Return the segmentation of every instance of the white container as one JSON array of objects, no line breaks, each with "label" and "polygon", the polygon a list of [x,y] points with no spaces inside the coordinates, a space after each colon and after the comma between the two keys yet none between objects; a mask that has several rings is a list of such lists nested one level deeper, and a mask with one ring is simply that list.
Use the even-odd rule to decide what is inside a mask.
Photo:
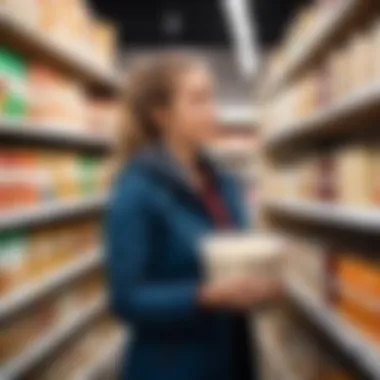
[{"label": "white container", "polygon": [[210,281],[221,280],[232,276],[247,275],[258,276],[268,278],[279,279],[282,273],[282,264],[285,253],[285,244],[284,240],[272,235],[247,233],[245,234],[221,234],[208,237],[203,243],[203,257],[207,275]]}]

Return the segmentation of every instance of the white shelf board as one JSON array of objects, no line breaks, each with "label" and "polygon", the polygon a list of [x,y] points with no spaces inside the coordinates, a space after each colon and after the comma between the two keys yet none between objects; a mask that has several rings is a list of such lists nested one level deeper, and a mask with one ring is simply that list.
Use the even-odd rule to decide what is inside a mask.
[{"label": "white shelf board", "polygon": [[250,129],[254,130],[258,127],[259,121],[258,111],[255,107],[245,106],[220,106],[218,110],[218,116],[221,127],[225,128],[238,129],[244,126],[244,129]]},{"label": "white shelf board", "polygon": [[85,52],[78,49],[73,49],[69,44],[65,44],[48,33],[41,31],[21,18],[16,17],[4,7],[0,9],[0,34],[2,34],[2,41],[9,41],[13,46],[16,43],[23,47],[24,51],[33,52],[40,57],[47,58],[53,60],[66,69],[73,73],[77,74],[86,82],[118,90],[120,84],[116,75],[106,68],[101,63],[97,64],[91,54]]},{"label": "white shelf board", "polygon": [[266,202],[266,206],[271,210],[294,218],[298,218],[333,226],[342,227],[347,227],[365,232],[380,232],[380,208],[366,207],[343,206],[328,203],[303,201],[294,200],[290,200],[270,201]]},{"label": "white shelf board", "polygon": [[[263,142],[264,147],[280,147],[284,143],[290,144],[293,139],[299,139],[303,137],[306,139],[310,136],[314,139],[316,135],[319,138],[332,135],[345,129],[345,126],[350,129],[359,127],[352,123],[353,118],[359,113],[380,105],[380,83],[375,83],[365,87],[334,104],[323,109],[308,117],[280,127],[275,128],[266,135]],[[343,120],[349,121],[345,125],[339,123]],[[361,119],[361,127],[362,125],[362,117]]]},{"label": "white shelf board", "polygon": [[207,148],[207,150],[212,157],[223,159],[241,159],[252,158],[252,161],[256,156],[257,151],[256,146],[252,146],[246,145],[247,146],[240,145],[226,144],[212,145],[210,144]]},{"label": "white shelf board", "polygon": [[25,207],[19,210],[3,211],[0,216],[0,230],[22,227],[32,224],[38,223],[42,223],[68,217],[79,215],[89,211],[102,209],[106,203],[106,197],[97,195],[98,196],[90,196],[83,199],[48,202],[29,207]]},{"label": "white shelf board", "polygon": [[59,124],[61,123],[50,123],[46,126],[36,123],[28,121],[2,118],[0,118],[0,137],[11,137],[26,140],[68,144],[73,145],[78,145],[91,148],[110,148],[114,145],[111,140],[103,136],[92,135],[88,132],[84,132],[76,130],[67,125]]},{"label": "white shelf board", "polygon": [[366,375],[371,377],[371,379],[380,380],[380,349],[372,344],[361,334],[353,327],[335,312],[320,302],[315,300],[304,291],[301,284],[296,281],[288,280],[287,285],[288,292],[290,296],[299,308],[302,309],[310,320],[330,337],[344,353],[353,358]]},{"label": "white shelf board", "polygon": [[66,265],[61,269],[51,274],[38,282],[24,285],[4,297],[0,301],[0,321],[7,318],[42,298],[62,286],[69,283],[78,278],[84,275],[100,265],[102,259],[99,252],[84,253],[83,256],[76,260]]},{"label": "white shelf board", "polygon": [[103,298],[86,309],[82,311],[75,313],[75,315],[63,322],[52,331],[33,342],[18,356],[6,363],[0,370],[0,380],[17,380],[30,369],[41,362],[45,357],[57,349],[79,330],[90,322],[105,310],[106,304]]},{"label": "white shelf board", "polygon": [[279,74],[272,78],[268,84],[268,90],[264,92],[270,95],[274,95],[278,91],[293,78],[296,73],[300,71],[311,62],[318,53],[331,42],[343,26],[349,17],[354,14],[359,7],[361,0],[342,0],[340,5],[333,11],[329,12],[323,20],[319,23],[306,43],[302,43],[302,48],[299,49],[297,53]]}]

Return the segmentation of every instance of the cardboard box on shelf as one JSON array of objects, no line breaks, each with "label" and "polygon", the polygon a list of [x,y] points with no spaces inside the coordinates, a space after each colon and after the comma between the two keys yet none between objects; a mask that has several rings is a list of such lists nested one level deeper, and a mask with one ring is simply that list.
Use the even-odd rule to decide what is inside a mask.
[{"label": "cardboard box on shelf", "polygon": [[365,258],[357,252],[341,252],[338,257],[335,282],[336,291],[337,295],[335,304],[338,311],[348,320],[355,325],[355,327],[369,338],[375,342],[380,342],[380,330],[377,322],[380,315],[380,305],[379,301],[380,291],[380,265],[377,260]]},{"label": "cardboard box on shelf", "polygon": [[97,20],[93,22],[93,27],[92,27],[94,46],[95,51],[100,61],[104,66],[109,68],[113,67],[116,49],[117,39],[117,32],[116,27],[112,24],[104,20]]},{"label": "cardboard box on shelf", "polygon": [[339,151],[337,158],[338,190],[338,202],[348,205],[370,205],[373,201],[373,190],[374,186],[373,173],[373,160],[372,149],[367,146],[350,146]]}]

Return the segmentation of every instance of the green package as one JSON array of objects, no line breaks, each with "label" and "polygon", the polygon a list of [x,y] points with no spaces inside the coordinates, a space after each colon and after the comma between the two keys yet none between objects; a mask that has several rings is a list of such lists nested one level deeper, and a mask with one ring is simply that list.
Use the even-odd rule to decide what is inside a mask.
[{"label": "green package", "polygon": [[4,116],[15,118],[21,118],[25,117],[27,108],[26,93],[27,64],[25,59],[21,56],[5,48],[0,48],[0,77],[5,86],[5,91],[0,102],[1,110]]}]

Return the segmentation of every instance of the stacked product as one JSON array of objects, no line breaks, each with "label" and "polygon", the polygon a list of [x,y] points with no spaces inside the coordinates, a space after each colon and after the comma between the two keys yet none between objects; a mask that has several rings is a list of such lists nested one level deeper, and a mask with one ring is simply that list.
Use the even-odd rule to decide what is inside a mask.
[{"label": "stacked product", "polygon": [[379,204],[379,145],[376,141],[369,144],[350,144],[333,151],[320,154],[304,159],[294,164],[279,169],[273,173],[267,185],[270,198],[297,199],[331,202],[349,206],[370,206]]},{"label": "stacked product", "polygon": [[33,231],[21,230],[15,230],[0,232],[0,295],[4,297],[9,294],[16,293],[21,289],[27,288],[30,285],[39,283],[46,278],[50,278],[64,268],[69,264],[78,262],[78,260],[89,255],[94,255],[99,248],[100,242],[100,224],[98,221],[87,220],[81,221],[67,222],[49,227],[41,227]]},{"label": "stacked product", "polygon": [[345,320],[350,322],[365,337],[377,344],[380,338],[380,332],[378,326],[378,319],[380,315],[380,306],[379,302],[380,290],[380,268],[377,260],[365,258],[361,252],[349,251],[341,251],[323,246],[315,242],[298,240],[293,242],[291,251],[288,256],[287,269],[287,277],[301,288],[308,294],[311,299],[316,300],[321,304],[335,309]]},{"label": "stacked product", "polygon": [[336,280],[337,298],[336,307],[338,312],[342,314],[344,318],[351,322],[355,327],[359,331],[376,345],[380,340],[380,332],[378,322],[380,315],[380,305],[379,301],[380,293],[380,267],[378,261],[364,258],[359,252],[343,252],[337,257],[336,270]]},{"label": "stacked product", "polygon": [[94,272],[87,275],[71,285],[59,293],[41,301],[31,307],[27,314],[23,313],[12,319],[2,331],[0,338],[2,347],[0,359],[1,365],[6,365],[14,358],[33,348],[37,341],[50,333],[67,322],[77,318],[92,305],[99,301],[104,286],[102,273],[98,272]]},{"label": "stacked product", "polygon": [[90,195],[103,195],[111,178],[108,162],[100,157],[71,152],[60,152],[56,150],[44,150],[21,148],[3,148],[0,153],[0,210],[4,211],[24,208],[28,206],[35,206],[50,201],[57,201],[71,199],[82,199]]},{"label": "stacked product", "polygon": [[331,14],[339,9],[339,8],[345,0],[335,0],[329,1],[323,0],[319,0],[300,11],[292,21],[284,39],[284,43],[280,45],[277,49],[272,52],[267,63],[268,65],[268,78],[278,78],[283,72],[284,68],[296,62],[305,45],[309,43],[311,38],[320,32],[326,21]]},{"label": "stacked product", "polygon": [[320,64],[297,80],[294,84],[278,94],[267,107],[265,124],[270,128],[292,128],[292,123],[314,115],[318,111],[328,106],[334,105],[367,89],[380,81],[380,21],[376,20],[373,24],[358,32],[345,44],[334,51]]},{"label": "stacked product", "polygon": [[116,30],[114,26],[106,21],[95,18],[85,0],[47,0],[43,1],[33,0],[2,0],[0,3],[3,11],[10,17],[22,23],[24,23],[37,33],[48,36],[52,43],[59,45],[62,49],[78,56],[91,57],[91,62],[99,66],[109,69],[113,66],[116,53]]},{"label": "stacked product", "polygon": [[[97,98],[86,96],[84,85],[50,66],[34,60],[29,60],[25,57],[5,47],[0,47],[0,120],[22,121],[22,125],[50,129],[64,128],[68,132],[85,132],[93,136],[113,138],[117,121],[117,104],[114,100]],[[15,123],[16,128],[20,123]]]}]

